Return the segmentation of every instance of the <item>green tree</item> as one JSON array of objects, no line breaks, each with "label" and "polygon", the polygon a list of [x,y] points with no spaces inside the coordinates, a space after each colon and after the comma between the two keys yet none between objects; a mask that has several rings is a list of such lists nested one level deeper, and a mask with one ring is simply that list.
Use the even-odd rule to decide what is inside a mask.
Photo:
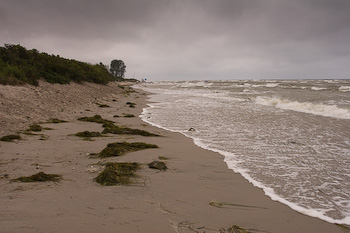
[{"label": "green tree", "polygon": [[112,60],[110,66],[110,71],[115,77],[120,78],[124,78],[125,73],[126,69],[125,63],[121,60],[120,60],[114,59],[116,60]]}]

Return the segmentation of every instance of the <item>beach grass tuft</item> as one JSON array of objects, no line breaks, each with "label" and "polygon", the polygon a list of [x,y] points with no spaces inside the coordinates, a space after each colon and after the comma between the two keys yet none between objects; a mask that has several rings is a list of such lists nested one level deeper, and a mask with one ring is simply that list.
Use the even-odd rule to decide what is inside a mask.
[{"label": "beach grass tuft", "polygon": [[0,138],[0,141],[11,142],[15,140],[21,140],[21,136],[16,134],[17,135],[7,135]]},{"label": "beach grass tuft", "polygon": [[28,182],[45,182],[50,181],[57,182],[61,180],[62,178],[62,176],[55,174],[47,174],[43,172],[40,172],[33,175],[27,177],[23,176],[13,180],[11,181]]},{"label": "beach grass tuft", "polygon": [[165,163],[161,161],[154,161],[150,163],[149,162],[148,167],[152,169],[156,169],[162,171],[166,171],[168,169]]},{"label": "beach grass tuft", "polygon": [[118,142],[116,143],[109,143],[106,148],[103,149],[97,156],[101,158],[112,157],[121,156],[128,152],[137,151],[152,148],[159,148],[157,145],[144,143],[140,142],[131,143],[123,142]]},{"label": "beach grass tuft", "polygon": [[138,176],[134,173],[140,168],[139,164],[134,162],[132,163],[122,162],[124,163],[112,163],[110,162],[105,164],[105,168],[95,179],[96,182],[106,186],[117,185],[128,185],[132,183],[132,178],[136,178]]}]

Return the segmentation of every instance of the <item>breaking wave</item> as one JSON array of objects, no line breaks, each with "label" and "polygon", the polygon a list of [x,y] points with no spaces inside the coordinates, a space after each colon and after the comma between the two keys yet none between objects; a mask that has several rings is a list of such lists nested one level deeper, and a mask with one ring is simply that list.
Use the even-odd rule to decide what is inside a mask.
[{"label": "breaking wave", "polygon": [[259,96],[255,98],[255,103],[267,106],[272,106],[280,109],[289,110],[317,115],[336,118],[341,119],[350,119],[350,109],[340,108],[335,105],[313,104],[315,103],[293,101],[286,99],[282,99],[275,97],[271,97]]}]

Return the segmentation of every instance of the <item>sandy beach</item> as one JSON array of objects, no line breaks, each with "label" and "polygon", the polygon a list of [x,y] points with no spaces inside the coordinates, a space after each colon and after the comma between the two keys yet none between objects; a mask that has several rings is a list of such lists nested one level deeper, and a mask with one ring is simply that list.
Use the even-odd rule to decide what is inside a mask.
[{"label": "sandy beach", "polygon": [[[1,124],[0,137],[27,129],[32,123],[40,123],[41,127],[52,128],[30,134],[19,133],[22,139],[11,142],[0,142],[0,233],[39,232],[102,232],[106,233],[123,232],[235,232],[224,230],[234,225],[244,228],[249,232],[290,233],[294,232],[323,233],[350,232],[346,228],[301,214],[265,196],[262,190],[255,187],[240,175],[227,168],[222,155],[195,146],[192,140],[180,134],[163,130],[145,123],[138,117],[147,103],[147,93],[115,83],[106,86],[94,84],[80,84],[60,85],[41,82],[39,87],[27,86],[20,87],[0,86],[1,114]],[[103,169],[106,162],[139,162],[141,167],[133,184],[126,186],[103,186],[93,181]],[[78,121],[79,117],[90,117],[96,114],[121,126],[144,130],[162,136],[158,137],[149,137],[137,135],[122,135],[108,134],[104,137],[94,137],[88,140],[75,136],[77,132],[88,131],[102,132],[102,125],[94,122]],[[110,142],[141,142],[155,144],[160,148],[147,149],[128,153],[122,156],[109,158],[91,158],[91,154],[99,153]],[[49,174],[58,174],[62,176],[62,180],[58,182],[41,182],[27,183],[10,181],[22,176],[29,176],[42,171]],[[151,170],[147,164],[160,159],[169,167],[166,171]],[[61,123],[43,123],[54,117],[67,122]],[[136,117],[123,117],[128,114]]]}]

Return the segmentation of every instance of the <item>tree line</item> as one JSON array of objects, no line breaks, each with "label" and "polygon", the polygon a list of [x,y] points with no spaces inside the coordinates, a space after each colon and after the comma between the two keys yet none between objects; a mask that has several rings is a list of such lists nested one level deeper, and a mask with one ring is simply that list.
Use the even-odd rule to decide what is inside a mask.
[{"label": "tree line", "polygon": [[50,83],[58,83],[63,84],[70,83],[71,81],[79,83],[84,82],[91,82],[101,84],[106,84],[112,81],[123,81],[126,67],[122,60],[112,60],[109,71],[104,64],[100,63],[95,65],[71,59],[62,58],[58,55],[50,55],[44,52],[40,52],[36,49],[28,50],[24,47],[20,45],[6,44],[4,47],[0,47],[0,84],[19,85],[26,83],[34,85],[38,85],[39,80],[43,79]]}]

